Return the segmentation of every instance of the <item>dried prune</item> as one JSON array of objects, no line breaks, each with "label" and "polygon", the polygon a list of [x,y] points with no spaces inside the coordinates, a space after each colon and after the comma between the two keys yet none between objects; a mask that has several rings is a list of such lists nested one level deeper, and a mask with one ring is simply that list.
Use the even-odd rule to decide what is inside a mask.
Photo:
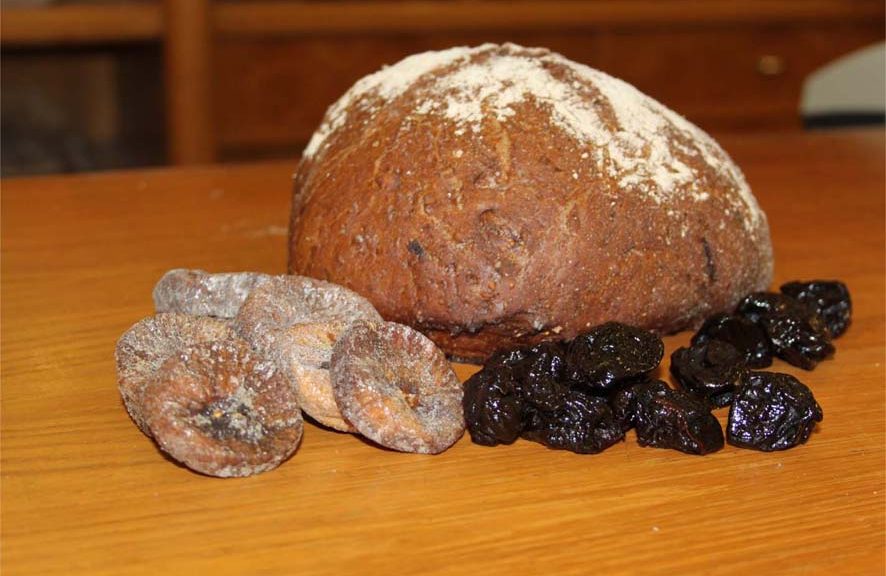
[{"label": "dried prune", "polygon": [[264,274],[252,272],[222,273],[209,273],[202,270],[174,269],[164,274],[153,289],[153,298],[157,313],[177,312],[200,316],[210,316],[229,319],[235,316],[249,293],[256,285],[270,277]]},{"label": "dried prune", "polygon": [[465,397],[464,401],[466,425],[473,441],[479,444],[490,445],[513,442],[522,433],[524,420],[531,419],[537,412],[558,409],[569,387],[561,382],[564,365],[562,344],[545,342],[529,348],[521,348],[499,352],[491,357],[483,368],[472,376],[465,384]]},{"label": "dried prune", "polygon": [[809,370],[813,369],[819,361],[831,355],[834,351],[825,323],[814,309],[784,294],[758,292],[747,296],[739,303],[736,312],[760,326],[766,334],[775,355],[796,366]]},{"label": "dried prune", "polygon": [[548,412],[536,411],[531,422],[524,422],[523,438],[539,442],[551,448],[569,450],[577,453],[591,454],[600,452],[624,439],[624,430],[605,399],[576,390],[571,390],[566,393],[556,409]]},{"label": "dried prune", "polygon": [[382,321],[381,316],[368,301],[357,294],[336,284],[299,276],[277,276],[269,279],[253,289],[235,319],[235,325],[238,331],[258,352],[275,361],[281,372],[289,378],[296,391],[303,410],[318,422],[337,430],[351,432],[355,430],[340,413],[333,395],[328,370],[333,345],[343,332],[356,320]]},{"label": "dried prune", "polygon": [[751,374],[737,390],[728,416],[727,441],[732,445],[764,451],[784,450],[807,441],[816,423],[822,420],[823,414],[810,389],[789,374],[757,372]]},{"label": "dried prune", "polygon": [[504,368],[494,369],[484,368],[470,377],[465,383],[463,403],[466,426],[474,443],[489,446],[512,443],[519,437],[522,430],[522,419],[523,409],[522,402],[510,371]]},{"label": "dried prune", "polygon": [[718,421],[710,412],[706,404],[685,392],[671,389],[663,381],[647,381],[631,385],[616,392],[612,398],[613,409],[616,419],[621,419],[627,427],[635,427],[639,445],[679,450],[685,453],[702,455],[722,449],[724,442],[723,431]]},{"label": "dried prune", "polygon": [[713,340],[719,340],[729,343],[744,355],[745,363],[749,368],[763,368],[772,364],[772,353],[768,338],[761,327],[744,317],[722,313],[713,316],[707,319],[692,338],[691,342],[693,346]]},{"label": "dried prune", "polygon": [[566,377],[581,387],[593,392],[605,394],[622,384],[649,375],[659,364],[665,351],[660,337],[651,332],[635,327],[615,322],[609,322],[594,328],[588,332],[578,336],[568,345]]},{"label": "dried prune", "polygon": [[797,281],[786,283],[779,288],[781,292],[814,309],[825,323],[831,337],[836,338],[843,334],[851,321],[852,307],[850,295],[848,289],[844,283],[837,281],[819,280],[811,281]]},{"label": "dried prune", "polygon": [[465,414],[467,427],[474,442],[486,445],[513,442],[517,436],[541,443],[552,448],[569,450],[579,453],[597,453],[622,439],[625,429],[605,400],[575,387],[576,383],[569,378],[566,346],[557,342],[545,342],[532,347],[502,352],[492,357],[483,369],[468,380],[465,387]]},{"label": "dried prune", "polygon": [[747,372],[744,362],[746,357],[737,349],[732,344],[718,340],[711,340],[695,344],[689,348],[681,347],[671,354],[670,370],[683,389],[706,401],[713,407],[724,407],[731,402],[734,389],[740,384]]},{"label": "dried prune", "polygon": [[791,297],[783,294],[768,292],[755,292],[744,297],[738,304],[735,311],[736,314],[745,318],[758,325],[762,317],[777,314],[790,314],[808,319],[818,329],[823,329],[824,325],[820,318],[815,315],[813,310]]},{"label": "dried prune", "polygon": [[761,317],[760,322],[771,342],[776,355],[791,364],[810,371],[821,361],[834,353],[834,348],[825,332],[815,329],[812,323],[802,317],[791,314],[775,314]]},{"label": "dried prune", "polygon": [[302,436],[302,417],[294,392],[272,363],[258,358],[244,340],[232,339],[196,345],[168,359],[163,365],[145,393],[147,423],[154,438],[164,451],[193,470],[218,477],[236,477],[253,475],[275,468],[295,451]]},{"label": "dried prune", "polygon": [[434,454],[444,451],[461,437],[465,429],[462,386],[442,352],[426,337],[412,328],[391,322],[385,323],[357,321],[335,343],[330,363],[331,384],[336,403],[344,417],[363,435],[383,446],[399,451]]},{"label": "dried prune", "polygon": [[565,362],[563,356],[563,348],[557,343],[542,343],[524,351],[522,360],[512,361],[510,365],[512,377],[516,380],[515,384],[519,389],[526,410],[552,411],[559,408],[569,390],[569,386],[564,380]]}]

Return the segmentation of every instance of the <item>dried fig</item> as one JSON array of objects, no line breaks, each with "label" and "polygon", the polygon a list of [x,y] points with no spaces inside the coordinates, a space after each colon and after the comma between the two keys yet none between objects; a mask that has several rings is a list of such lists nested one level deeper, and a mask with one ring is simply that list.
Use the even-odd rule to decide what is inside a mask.
[{"label": "dried fig", "polygon": [[228,340],[196,345],[168,359],[147,389],[145,405],[148,426],[159,446],[173,458],[194,470],[209,475],[223,477],[239,477],[253,475],[275,468],[296,450],[303,432],[302,416],[293,389],[272,362],[259,358],[243,339],[233,338]]},{"label": "dried fig", "polygon": [[174,269],[167,272],[154,287],[153,298],[157,312],[179,312],[199,316],[212,316],[222,318],[234,318],[247,296],[256,285],[270,276],[253,272],[219,273],[212,274],[202,270]]},{"label": "dried fig", "polygon": [[409,327],[394,323],[378,323],[361,321],[354,324],[340,337],[333,350],[330,365],[332,387],[336,402],[343,415],[361,434],[383,446],[399,451],[434,454],[444,451],[462,436],[465,426],[462,406],[463,394],[462,387],[442,352],[425,336]]},{"label": "dried fig", "polygon": [[195,344],[230,338],[234,333],[228,322],[213,318],[193,316],[176,313],[165,313],[143,319],[124,333],[117,342],[115,353],[119,390],[125,406],[132,419],[144,433],[150,435],[144,416],[144,391],[165,361],[170,357]]},{"label": "dried fig", "polygon": [[382,321],[381,317],[369,302],[354,292],[335,284],[299,276],[277,276],[256,287],[244,303],[235,321],[238,332],[260,353],[273,360],[292,382],[304,411],[320,423],[341,431],[355,431],[342,416],[336,405],[329,380],[328,369],[332,347],[342,332],[356,320]]}]

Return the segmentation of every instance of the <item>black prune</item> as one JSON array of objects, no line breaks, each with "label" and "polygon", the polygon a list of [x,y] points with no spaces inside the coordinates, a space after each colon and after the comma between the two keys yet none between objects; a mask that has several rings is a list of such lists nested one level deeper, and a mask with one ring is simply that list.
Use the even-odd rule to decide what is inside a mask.
[{"label": "black prune", "polygon": [[518,438],[522,429],[522,403],[509,370],[502,366],[492,369],[484,369],[476,373],[465,382],[463,402],[466,426],[474,443],[491,446],[499,444],[510,444]]},{"label": "black prune", "polygon": [[838,281],[814,280],[812,281],[797,281],[786,283],[779,288],[781,292],[814,309],[825,323],[831,337],[836,338],[843,334],[851,321],[852,307],[849,291],[845,284]]},{"label": "black prune", "polygon": [[761,318],[768,315],[789,313],[801,317],[808,318],[816,324],[816,328],[823,328],[823,322],[814,313],[812,309],[791,297],[783,294],[768,292],[756,292],[748,295],[741,300],[736,307],[735,314],[743,317],[756,324],[760,323]]},{"label": "black prune", "polygon": [[824,333],[828,330],[824,321],[817,313],[815,309],[785,294],[766,292],[757,292],[749,295],[742,299],[737,306],[735,313],[759,325],[764,317],[782,314],[791,315],[804,320],[809,323],[810,327],[816,331]]},{"label": "black prune", "polygon": [[542,410],[554,410],[558,409],[569,389],[562,381],[565,363],[563,357],[563,350],[558,344],[550,343],[542,343],[528,350],[524,359],[513,365],[512,370],[519,386],[522,398],[527,407]]},{"label": "black prune", "polygon": [[479,444],[492,446],[502,443],[512,443],[521,434],[524,420],[530,420],[538,411],[557,410],[569,388],[560,382],[564,366],[562,345],[558,343],[542,343],[532,347],[502,351],[492,356],[482,370],[473,375],[465,384],[464,404],[466,425],[473,441]]},{"label": "black prune", "polygon": [[818,362],[834,352],[826,325],[814,309],[784,294],[759,292],[748,295],[738,305],[736,313],[759,325],[765,332],[775,355],[794,365],[809,370],[813,369]]},{"label": "black prune", "polygon": [[807,370],[813,370],[818,362],[833,354],[835,350],[826,332],[817,329],[805,318],[789,313],[787,314],[776,314],[763,316],[760,321],[761,325],[767,334],[773,347],[775,354],[789,363]]},{"label": "black prune", "polygon": [[816,423],[822,420],[823,414],[810,389],[789,374],[757,372],[751,374],[737,390],[728,416],[727,441],[734,446],[765,451],[785,450],[807,441]]},{"label": "black prune", "polygon": [[711,340],[695,344],[689,348],[681,347],[671,354],[670,371],[683,389],[705,401],[714,407],[725,407],[732,401],[732,395],[736,386],[740,384],[747,373],[745,366],[745,356],[730,343],[717,340]]},{"label": "black prune", "polygon": [[744,355],[746,365],[751,368],[763,368],[772,364],[772,353],[766,333],[758,325],[744,317],[722,313],[708,318],[692,338],[691,345],[702,344],[711,340],[719,340],[729,343]]},{"label": "black prune", "polygon": [[566,395],[561,404],[556,410],[548,412],[535,412],[530,422],[524,422],[525,426],[522,437],[526,439],[539,442],[551,448],[570,450],[577,453],[591,454],[600,452],[624,439],[624,430],[606,400],[577,390],[571,390]]},{"label": "black prune", "polygon": [[635,426],[635,418],[637,393],[642,387],[652,385],[663,385],[668,386],[664,382],[658,381],[645,380],[629,384],[614,391],[609,397],[609,402],[616,420],[622,425],[622,429],[626,432]]},{"label": "black prune", "polygon": [[664,347],[660,338],[653,333],[643,329],[615,322],[609,322],[594,328],[590,331],[577,337],[568,345],[566,377],[576,385],[593,392],[605,394],[622,384],[634,380],[644,378],[658,366],[664,353]]},{"label": "black prune", "polygon": [[679,450],[685,453],[702,455],[719,450],[724,446],[723,432],[718,420],[710,413],[708,406],[688,393],[670,388],[663,381],[648,381],[632,385],[616,392],[612,399],[615,418],[635,427],[639,445]]}]

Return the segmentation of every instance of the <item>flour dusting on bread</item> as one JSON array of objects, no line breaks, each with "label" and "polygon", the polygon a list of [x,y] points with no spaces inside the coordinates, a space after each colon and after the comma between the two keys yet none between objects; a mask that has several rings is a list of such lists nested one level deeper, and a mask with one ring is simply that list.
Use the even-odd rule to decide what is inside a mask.
[{"label": "flour dusting on bread", "polygon": [[490,116],[499,122],[514,121],[515,105],[529,102],[549,113],[550,123],[573,138],[584,159],[598,164],[625,191],[636,190],[660,205],[678,195],[701,201],[708,199],[702,175],[690,158],[698,158],[734,190],[736,212],[740,214],[749,233],[759,228],[761,212],[740,170],[711,137],[676,113],[617,78],[544,49],[522,47],[512,44],[486,44],[473,48],[462,47],[414,55],[358,81],[340,100],[330,107],[324,121],[303,152],[308,159],[322,152],[330,136],[345,124],[353,106],[371,114],[407,93],[414,103],[411,115],[432,115],[452,121],[457,135],[468,134],[480,138],[483,122]]}]

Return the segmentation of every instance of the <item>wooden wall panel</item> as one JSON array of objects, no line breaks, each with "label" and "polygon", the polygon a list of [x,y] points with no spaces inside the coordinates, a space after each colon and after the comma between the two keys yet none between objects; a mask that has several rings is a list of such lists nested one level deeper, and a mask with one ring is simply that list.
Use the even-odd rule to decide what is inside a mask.
[{"label": "wooden wall panel", "polygon": [[809,74],[824,64],[856,49],[881,40],[884,34],[880,25],[867,27],[847,26],[826,26],[795,28],[784,26],[698,28],[679,31],[628,30],[602,33],[596,42],[597,55],[607,71],[635,85],[710,131],[798,128],[802,125],[798,110],[803,82]]},{"label": "wooden wall panel", "polygon": [[[458,45],[508,41],[549,47],[574,59],[609,72],[632,83],[710,131],[799,127],[798,106],[802,81],[808,73],[836,57],[882,38],[882,28],[877,22],[868,25],[764,26],[693,26],[663,30],[626,27],[604,30],[563,30],[555,32],[470,32],[447,34],[361,35],[357,34],[309,35],[259,40],[235,37],[220,38],[216,44],[214,61],[216,126],[221,159],[297,155],[319,122],[325,109],[360,77],[414,52]],[[783,66],[783,70],[769,76],[758,69],[762,57],[777,57],[768,61],[769,68]]]}]

